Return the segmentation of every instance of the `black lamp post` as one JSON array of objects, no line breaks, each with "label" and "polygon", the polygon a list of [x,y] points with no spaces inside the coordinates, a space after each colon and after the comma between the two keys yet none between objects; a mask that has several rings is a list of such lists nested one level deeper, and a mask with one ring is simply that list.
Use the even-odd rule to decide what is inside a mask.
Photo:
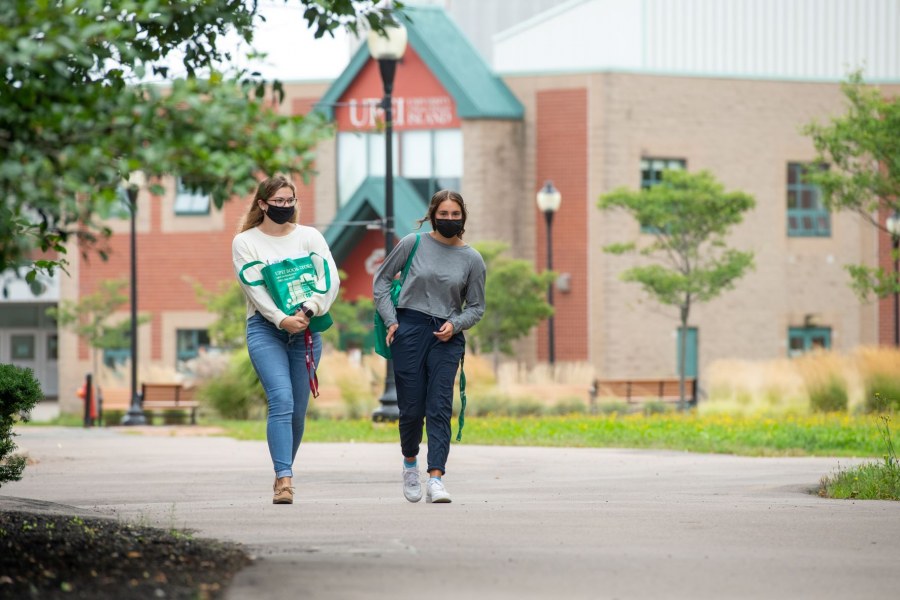
[{"label": "black lamp post", "polygon": [[900,213],[895,211],[886,219],[886,228],[891,235],[892,245],[893,271],[895,284],[893,297],[894,317],[894,345],[900,348],[900,292],[897,287],[898,273],[900,269],[900,253],[897,252],[900,247]]},{"label": "black lamp post", "polygon": [[[392,148],[393,122],[392,93],[397,63],[403,56],[407,43],[407,32],[401,23],[395,23],[384,27],[384,33],[370,31],[368,35],[368,46],[371,57],[378,62],[384,90],[384,97],[381,104],[385,115],[385,205],[383,225],[386,257],[394,247],[393,163]],[[396,421],[399,417],[398,403],[392,361],[388,360],[386,366],[385,386],[383,394],[379,399],[380,407],[374,411],[372,417],[374,421]],[[384,9],[390,11],[390,2]]]},{"label": "black lamp post", "polygon": [[[552,222],[554,214],[559,208],[561,201],[561,194],[554,186],[551,180],[547,180],[542,188],[538,191],[536,196],[538,208],[544,213],[546,223],[547,241],[547,270],[551,272],[553,268],[552,239]],[[552,314],[548,320],[548,360],[551,367],[555,364],[555,346],[554,317]],[[553,283],[548,287],[548,303],[552,308],[554,304],[553,295]]]},{"label": "black lamp post", "polygon": [[141,405],[141,400],[137,392],[137,278],[136,255],[136,219],[138,187],[132,184],[127,190],[131,216],[130,231],[131,298],[131,321],[130,325],[131,347],[131,402],[129,410],[122,420],[122,425],[145,425],[146,421]]}]

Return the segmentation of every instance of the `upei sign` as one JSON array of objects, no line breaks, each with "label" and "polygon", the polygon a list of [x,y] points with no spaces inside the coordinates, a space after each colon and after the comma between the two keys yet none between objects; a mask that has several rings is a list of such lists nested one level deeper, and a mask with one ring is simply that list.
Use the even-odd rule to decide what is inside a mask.
[{"label": "upei sign", "polygon": [[[408,128],[412,129],[423,128],[429,129],[451,127],[455,122],[454,105],[450,97],[394,97],[392,104],[394,120],[393,126],[399,129]],[[380,106],[381,98],[364,98],[360,99],[350,99],[347,103],[351,127],[362,129],[374,128],[384,120],[383,112]]]}]

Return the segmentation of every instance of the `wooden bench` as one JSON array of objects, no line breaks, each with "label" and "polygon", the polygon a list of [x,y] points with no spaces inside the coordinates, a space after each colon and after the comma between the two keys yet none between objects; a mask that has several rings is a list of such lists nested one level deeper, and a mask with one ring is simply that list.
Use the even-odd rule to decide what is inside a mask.
[{"label": "wooden bench", "polygon": [[[680,382],[677,378],[595,380],[590,392],[592,397],[608,397],[625,398],[628,403],[637,403],[653,401],[668,402],[680,402]],[[685,399],[689,405],[696,405],[697,399],[697,391],[696,378],[685,378]]]},{"label": "wooden bench", "polygon": [[[191,424],[196,424],[196,416],[199,404],[194,398],[194,388],[185,388],[182,384],[174,383],[144,383],[141,387],[140,397],[142,410],[152,412],[162,412],[172,410],[178,410],[190,413]],[[102,402],[101,411],[116,410],[128,411],[131,406],[131,390],[126,388],[101,388]]]}]

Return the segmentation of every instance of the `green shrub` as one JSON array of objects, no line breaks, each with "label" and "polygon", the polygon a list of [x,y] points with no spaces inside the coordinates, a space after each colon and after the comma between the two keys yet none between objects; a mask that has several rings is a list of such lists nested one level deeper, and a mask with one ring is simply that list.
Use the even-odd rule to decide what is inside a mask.
[{"label": "green shrub", "polygon": [[245,348],[235,352],[230,358],[228,367],[222,375],[200,385],[197,391],[198,398],[224,418],[242,420],[257,418],[265,413],[266,405],[265,394]]},{"label": "green shrub", "polygon": [[846,383],[843,379],[836,376],[832,376],[824,382],[819,383],[809,388],[808,390],[810,401],[810,406],[813,412],[847,412],[849,400]]},{"label": "green shrub", "polygon": [[586,404],[581,400],[575,397],[568,397],[561,400],[555,405],[550,408],[550,414],[557,415],[562,415],[585,414],[588,412]]},{"label": "green shrub", "polygon": [[656,414],[663,414],[672,411],[677,407],[662,401],[650,401],[643,404],[642,409],[643,414],[648,416]]},{"label": "green shrub", "polygon": [[900,378],[883,373],[877,373],[869,376],[865,383],[865,407],[867,412],[883,412],[900,411]]},{"label": "green shrub", "polygon": [[0,364],[0,487],[4,482],[20,480],[25,467],[26,461],[24,457],[13,455],[16,447],[12,439],[16,435],[12,431],[13,425],[19,420],[27,421],[29,413],[43,396],[40,386],[31,369],[16,367],[10,364]]}]

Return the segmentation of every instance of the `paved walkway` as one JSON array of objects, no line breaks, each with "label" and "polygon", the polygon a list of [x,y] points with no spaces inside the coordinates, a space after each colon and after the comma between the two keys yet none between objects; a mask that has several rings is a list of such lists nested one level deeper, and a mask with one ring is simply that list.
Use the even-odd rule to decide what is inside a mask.
[{"label": "paved walkway", "polygon": [[238,575],[227,595],[228,599],[516,599],[726,599],[739,598],[830,599],[896,597],[900,584],[900,502],[823,500],[807,492],[845,460],[822,458],[750,458],[670,452],[592,449],[453,446],[446,483],[455,501],[449,505],[409,504],[401,496],[399,448],[389,444],[305,444],[296,464],[297,502],[290,506],[272,506],[270,464],[265,443],[174,435],[180,430],[157,427],[147,436],[128,430],[22,428],[16,442],[39,462],[28,467],[23,480],[0,488],[0,509],[27,506],[32,510],[86,511],[164,527],[187,527],[205,536],[244,542],[258,559]]}]

